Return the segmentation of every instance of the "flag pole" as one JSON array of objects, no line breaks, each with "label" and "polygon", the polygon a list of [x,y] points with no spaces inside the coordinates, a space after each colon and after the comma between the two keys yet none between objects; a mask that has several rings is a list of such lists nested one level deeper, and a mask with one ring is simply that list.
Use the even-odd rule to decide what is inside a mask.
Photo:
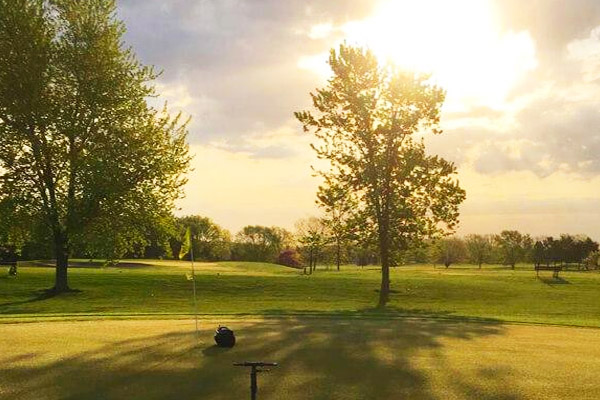
[{"label": "flag pole", "polygon": [[190,231],[190,248],[191,264],[192,270],[193,292],[193,301],[195,321],[195,328],[197,342],[199,340],[198,321],[196,290],[196,286],[195,269],[194,263],[193,242]]}]

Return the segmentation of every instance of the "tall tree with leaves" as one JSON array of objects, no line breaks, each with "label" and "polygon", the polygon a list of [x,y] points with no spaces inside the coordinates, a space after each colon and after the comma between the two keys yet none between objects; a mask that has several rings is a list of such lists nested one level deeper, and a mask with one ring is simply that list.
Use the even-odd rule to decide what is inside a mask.
[{"label": "tall tree with leaves", "polygon": [[314,217],[307,218],[298,220],[295,225],[296,231],[296,236],[298,241],[302,247],[306,256],[305,259],[308,260],[308,271],[311,275],[316,269],[317,263],[322,249],[327,242],[328,232],[328,227],[321,218]]},{"label": "tall tree with leaves", "polygon": [[352,231],[353,213],[356,208],[356,202],[351,194],[346,187],[339,185],[335,182],[327,181],[325,185],[320,186],[317,195],[318,203],[325,211],[325,217],[321,220],[328,228],[328,232],[335,247],[335,259],[338,272],[339,271],[342,257],[342,249],[345,242],[351,235]]},{"label": "tall tree with leaves", "polygon": [[318,141],[313,147],[319,158],[330,161],[330,168],[321,172],[325,177],[356,194],[359,205],[371,232],[376,237],[381,260],[382,272],[379,306],[383,306],[388,302],[390,289],[389,269],[399,251],[405,250],[410,245],[454,228],[458,218],[458,206],[466,196],[454,177],[456,169],[453,164],[439,157],[426,155],[423,141],[416,136],[418,132],[429,129],[434,133],[439,133],[440,109],[446,94],[441,88],[429,83],[428,76],[400,70],[392,65],[382,66],[371,51],[342,44],[337,51],[333,49],[328,60],[333,72],[326,87],[311,93],[314,110],[294,113],[306,131],[313,131]]},{"label": "tall tree with leaves", "polygon": [[125,27],[117,18],[114,0],[0,0],[0,146],[0,197],[9,197],[42,221],[52,238],[56,257],[56,278],[53,290],[57,293],[69,290],[67,275],[68,260],[72,244],[95,232],[94,236],[106,234],[114,243],[130,244],[137,238],[136,226],[166,215],[181,192],[189,162],[185,123],[149,106],[146,99],[156,95],[151,82],[157,75],[152,68],[140,65],[131,49],[122,46]]},{"label": "tall tree with leaves", "polygon": [[465,259],[467,252],[467,248],[464,241],[462,239],[454,237],[444,238],[438,241],[432,247],[432,256],[434,263],[441,263],[447,268],[452,264],[458,263]]},{"label": "tall tree with leaves", "polygon": [[471,234],[466,236],[465,243],[467,248],[470,261],[478,265],[480,270],[483,263],[487,262],[490,260],[493,250],[492,239],[489,235]]}]

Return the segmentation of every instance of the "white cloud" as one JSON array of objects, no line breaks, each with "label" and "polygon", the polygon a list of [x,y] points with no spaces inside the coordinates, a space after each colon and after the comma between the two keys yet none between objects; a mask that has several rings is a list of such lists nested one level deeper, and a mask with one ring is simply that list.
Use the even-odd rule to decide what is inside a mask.
[{"label": "white cloud", "polygon": [[317,75],[325,80],[327,78],[332,75],[331,69],[328,63],[329,52],[322,52],[317,54],[311,55],[305,55],[298,58],[297,64],[298,68],[306,70],[317,74]]},{"label": "white cloud", "polygon": [[567,46],[568,59],[578,62],[585,81],[590,82],[594,81],[600,78],[600,25],[591,31],[589,37],[584,39],[579,39],[571,41]]},{"label": "white cloud", "polygon": [[323,23],[315,25],[313,25],[308,33],[308,37],[312,39],[322,39],[327,37],[334,31],[334,27],[331,22],[326,22],[328,23]]},{"label": "white cloud", "polygon": [[[600,27],[592,30],[600,18],[600,3],[596,0],[573,0],[566,8],[562,2],[509,0],[441,0],[364,2],[271,1],[207,0],[147,1],[123,0],[118,7],[128,26],[127,43],[133,45],[142,60],[165,70],[160,80],[158,107],[166,99],[173,110],[193,115],[190,131],[195,170],[191,175],[182,212],[206,214],[233,230],[250,223],[292,225],[295,219],[313,213],[316,184],[309,166],[315,159],[307,145],[309,135],[301,136],[298,122],[290,120],[292,112],[310,106],[309,91],[324,85],[330,71],[326,63],[329,49],[346,37],[359,43],[374,44],[406,64],[437,71],[439,82],[448,89],[448,100],[442,112],[444,134],[427,141],[428,149],[460,164],[460,179],[469,192],[463,219],[465,230],[490,231],[511,226],[548,228],[559,219],[569,231],[595,232],[600,239],[599,216],[584,202],[598,198],[600,166],[600,98]],[[548,211],[547,215],[538,218],[528,212],[518,213],[526,204]],[[472,213],[472,203],[487,204],[486,215]],[[547,198],[561,204],[562,209],[542,203]],[[494,213],[495,206],[512,212]],[[494,12],[504,9],[503,20]],[[553,211],[562,216],[553,220]]]},{"label": "white cloud", "polygon": [[164,83],[159,82],[156,86],[156,90],[160,95],[160,99],[166,100],[170,106],[179,109],[185,109],[195,104],[196,100],[192,95],[186,85],[181,83],[170,84]]}]

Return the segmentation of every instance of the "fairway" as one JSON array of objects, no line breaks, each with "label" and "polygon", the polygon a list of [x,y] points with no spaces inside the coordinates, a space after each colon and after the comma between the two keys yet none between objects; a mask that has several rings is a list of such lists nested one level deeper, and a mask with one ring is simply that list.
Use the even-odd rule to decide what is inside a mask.
[{"label": "fairway", "polygon": [[[34,398],[39,399],[244,399],[248,394],[248,375],[246,370],[231,366],[234,361],[254,360],[277,361],[281,366],[259,376],[260,398],[267,399],[512,399],[596,399],[600,397],[597,372],[600,368],[600,336],[597,329],[440,321],[413,319],[378,321],[301,318],[265,319],[202,320],[199,345],[195,345],[194,324],[191,320],[54,322],[0,325],[3,350],[0,354],[0,397],[4,399]],[[238,344],[231,351],[213,347],[212,334],[218,323],[225,323],[237,332]]]},{"label": "fairway", "polygon": [[[391,301],[385,310],[374,309],[377,300],[380,277],[380,268],[347,266],[339,272],[332,270],[319,270],[311,276],[302,275],[301,271],[273,264],[244,262],[196,263],[198,302],[198,312],[202,315],[309,315],[389,318],[403,316],[423,316],[439,318],[468,319],[600,327],[600,274],[596,272],[563,272],[559,281],[551,280],[551,274],[542,273],[538,280],[531,265],[520,265],[515,272],[502,266],[485,266],[481,271],[473,266],[453,266],[448,269],[424,265],[393,268],[391,273],[392,287]],[[70,268],[70,286],[81,291],[47,299],[42,290],[52,286],[54,270],[50,268],[32,267],[20,268],[18,278],[0,275],[0,322],[24,318],[59,317],[104,317],[152,316],[187,317],[193,313],[192,287],[190,262],[145,260],[141,262],[127,261],[118,268]]]}]

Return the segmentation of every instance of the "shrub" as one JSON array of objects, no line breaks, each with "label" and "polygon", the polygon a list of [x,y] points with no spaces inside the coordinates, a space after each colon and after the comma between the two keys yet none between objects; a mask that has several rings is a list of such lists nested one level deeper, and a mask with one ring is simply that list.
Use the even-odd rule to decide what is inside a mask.
[{"label": "shrub", "polygon": [[278,254],[277,263],[283,265],[290,267],[297,268],[301,268],[301,257],[298,251],[294,249],[285,249]]}]

